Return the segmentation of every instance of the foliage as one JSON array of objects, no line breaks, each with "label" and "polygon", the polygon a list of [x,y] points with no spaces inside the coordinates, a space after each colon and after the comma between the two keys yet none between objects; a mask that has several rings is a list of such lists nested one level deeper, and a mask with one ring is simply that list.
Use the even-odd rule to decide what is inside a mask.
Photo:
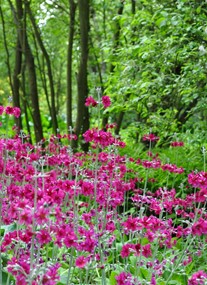
[{"label": "foliage", "polygon": [[205,7],[205,3],[200,5],[193,2],[177,1],[172,5],[171,1],[165,2],[152,1],[151,5],[145,5],[138,7],[135,15],[131,15],[127,4],[125,14],[120,18],[121,32],[121,41],[120,46],[116,53],[116,67],[114,73],[108,76],[107,88],[106,90],[114,99],[114,104],[111,110],[111,114],[122,111],[132,114],[136,113],[137,117],[131,116],[126,118],[127,124],[131,124],[136,128],[138,132],[142,129],[151,129],[154,133],[159,132],[160,137],[165,137],[181,129],[190,116],[193,116],[193,124],[189,125],[192,130],[195,120],[195,115],[205,119],[206,114],[205,109],[206,92],[205,69],[205,56],[206,52],[203,44],[206,40],[206,28],[203,24],[206,18]]},{"label": "foliage", "polygon": [[[121,134],[130,140],[139,141],[144,133],[151,131],[158,134],[164,141],[174,133],[189,129],[194,132],[206,117],[206,53],[205,44],[207,39],[206,32],[206,2],[181,0],[173,1],[163,1],[151,0],[138,2],[134,1],[104,1],[90,1],[90,32],[88,70],[88,95],[94,96],[96,87],[101,87],[102,93],[110,96],[114,103],[104,116],[111,122],[118,122],[119,113],[124,112]],[[56,98],[55,106],[57,115],[66,117],[67,85],[66,77],[67,69],[67,54],[70,6],[67,0],[60,3],[53,1],[37,1],[30,4],[31,8],[41,35],[42,40],[52,64],[52,68]],[[1,18],[1,66],[1,94],[6,97],[12,94],[11,85],[9,91],[8,68],[8,62],[10,66],[10,72],[14,71],[15,55],[14,48],[16,40],[14,36],[16,29],[8,2],[4,2],[2,6],[3,18]],[[52,116],[49,113],[50,97],[48,97],[49,85],[44,57],[37,42],[31,22],[27,19],[29,41],[35,58],[38,87],[42,117],[47,113],[46,117]],[[73,99],[72,118],[74,123],[76,118],[77,90],[77,77],[80,55],[79,12],[75,16],[75,30],[73,46],[72,71],[72,87]],[[23,104],[23,79],[21,74],[20,78],[21,84],[21,104]],[[26,94],[28,91],[28,82],[26,81]],[[31,103],[27,93],[27,103]],[[5,45],[10,53],[6,53]],[[4,38],[3,27],[6,33]]]},{"label": "foliage", "polygon": [[[92,144],[89,153],[73,153],[69,141],[76,138],[71,135],[53,135],[43,142],[35,145],[30,144],[27,137],[15,134],[13,138],[8,137],[8,133],[0,139],[1,158],[0,163],[1,207],[0,224],[1,260],[0,283],[5,285],[11,282],[17,285],[27,284],[31,285],[42,284],[47,285],[92,284],[116,285],[129,284],[181,284],[185,285],[198,284],[205,284],[207,279],[206,266],[206,237],[207,233],[206,208],[206,195],[207,173],[201,168],[194,172],[194,165],[201,165],[198,156],[192,156],[191,147],[178,140],[171,142],[170,148],[158,148],[159,137],[151,133],[143,135],[143,142],[148,144],[148,152],[145,145],[131,156],[127,155],[129,148],[124,151],[125,144],[112,135],[111,128],[106,131],[94,127],[84,133],[84,139]],[[19,116],[19,110],[9,107],[0,107],[1,112],[9,121],[13,116]],[[89,107],[92,103],[96,109],[101,104],[90,97],[86,103]],[[110,102],[107,97],[103,99],[103,106],[109,108]],[[203,159],[203,166],[205,171],[205,159]]]}]

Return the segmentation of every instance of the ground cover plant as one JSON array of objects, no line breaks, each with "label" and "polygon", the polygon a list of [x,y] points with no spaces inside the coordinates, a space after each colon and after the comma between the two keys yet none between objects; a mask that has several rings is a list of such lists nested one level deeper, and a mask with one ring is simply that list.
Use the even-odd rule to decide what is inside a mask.
[{"label": "ground cover plant", "polygon": [[[66,285],[77,284],[94,285],[99,284],[108,285],[181,284],[192,285],[207,284],[207,272],[206,268],[207,252],[206,240],[207,230],[206,196],[207,192],[207,173],[205,169],[205,150],[203,150],[204,158],[204,168],[197,170],[184,167],[173,162],[164,160],[152,147],[152,143],[158,141],[159,137],[151,133],[144,135],[143,140],[148,142],[149,149],[138,157],[134,156],[120,155],[119,148],[124,148],[126,144],[113,135],[113,124],[108,124],[105,131],[95,127],[83,133],[84,140],[92,145],[88,153],[79,152],[73,153],[70,141],[77,138],[72,134],[53,136],[35,145],[30,144],[27,137],[23,132],[15,133],[13,137],[7,137],[7,121],[13,116],[17,117],[21,114],[18,108],[0,106],[0,112],[4,123],[1,127],[3,135],[0,140],[0,185],[1,189],[0,202],[0,235],[1,240],[0,261],[0,284],[33,285]],[[172,141],[169,150],[174,158],[186,152],[184,143],[180,141]],[[86,102],[86,106],[97,108],[103,104],[104,109],[110,105],[110,97],[104,96],[101,103],[89,97]]]}]

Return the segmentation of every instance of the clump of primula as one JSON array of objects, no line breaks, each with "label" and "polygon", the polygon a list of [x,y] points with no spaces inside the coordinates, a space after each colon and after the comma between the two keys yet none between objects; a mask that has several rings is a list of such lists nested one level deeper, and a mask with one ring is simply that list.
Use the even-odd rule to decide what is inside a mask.
[{"label": "clump of primula", "polygon": [[[99,103],[99,102],[95,100],[92,96],[88,96],[90,97],[86,98],[85,106],[90,107],[88,106],[96,107]],[[106,108],[110,106],[111,105],[111,101],[109,96],[102,96],[101,101],[103,105],[104,108]]]},{"label": "clump of primula", "polygon": [[[58,283],[60,273],[63,273],[63,280],[67,278],[69,284],[91,284],[91,280],[99,279],[104,284],[108,283],[101,276],[111,279],[111,269],[115,271],[114,281],[118,285],[142,285],[147,284],[156,285],[157,279],[162,279],[161,283],[165,283],[166,268],[178,269],[194,263],[194,257],[192,253],[193,246],[197,246],[197,259],[203,260],[202,253],[206,251],[205,241],[207,233],[207,227],[205,207],[198,209],[196,203],[205,204],[207,195],[207,172],[192,172],[188,177],[189,184],[201,190],[180,199],[178,191],[166,187],[162,185],[153,192],[149,189],[141,188],[141,182],[145,180],[135,171],[128,169],[127,161],[134,163],[136,167],[143,168],[145,172],[158,171],[165,175],[183,174],[183,168],[170,163],[162,163],[158,156],[148,153],[151,160],[128,159],[119,155],[114,151],[115,147],[125,145],[114,137],[111,132],[94,128],[84,133],[84,139],[88,142],[92,142],[93,147],[101,148],[110,147],[110,151],[103,151],[95,153],[72,153],[68,151],[68,147],[59,144],[59,140],[76,139],[65,135],[51,136],[44,150],[39,145],[33,146],[18,139],[0,139],[0,152],[9,154],[5,161],[0,156],[0,187],[2,191],[1,201],[2,205],[1,221],[5,226],[5,232],[1,242],[1,252],[10,258],[4,268],[15,277],[16,285],[54,285]],[[188,285],[196,285],[205,284],[207,274],[200,269],[189,278]],[[110,100],[109,96],[102,96],[102,103],[95,100],[90,96],[86,101],[86,105],[95,107],[100,103],[104,108],[110,106]],[[21,112],[11,107],[0,106],[0,114],[4,114],[18,116]],[[153,134],[144,135],[144,140],[150,142],[157,141],[158,137]],[[185,247],[184,242],[193,240],[197,241],[190,247]],[[112,129],[115,124],[109,124],[106,129]],[[180,243],[185,249],[184,254],[180,249]],[[146,272],[147,280],[141,276]],[[177,143],[171,146],[182,146]]]},{"label": "clump of primula", "polygon": [[192,275],[190,279],[188,281],[188,285],[201,285],[206,284],[207,279],[207,275],[203,270],[199,270],[201,271],[198,271]]},{"label": "clump of primula", "polygon": [[105,108],[109,107],[111,105],[111,101],[109,96],[103,96],[102,99],[102,103],[104,107]]},{"label": "clump of primula", "polygon": [[124,147],[126,143],[122,142],[114,137],[113,136],[111,132],[106,131],[102,130],[98,130],[97,128],[92,128],[94,129],[87,130],[83,135],[85,141],[88,142],[92,142],[93,144],[93,148],[100,147],[100,148],[104,148],[111,145],[115,145],[117,146]]},{"label": "clump of primula", "polygon": [[148,134],[143,135],[142,141],[143,140],[144,141],[148,141],[152,142],[160,140],[159,139],[159,137],[152,133]]},{"label": "clump of primula", "polygon": [[88,96],[90,97],[86,98],[85,106],[89,107],[90,106],[95,107],[99,104],[98,103],[92,96]]},{"label": "clump of primula", "polygon": [[178,141],[173,141],[175,142],[171,142],[170,146],[175,147],[183,147],[184,146],[184,142]]},{"label": "clump of primula", "polygon": [[19,109],[18,107],[6,106],[7,107],[0,106],[0,115],[5,114],[9,115],[13,115],[14,117],[19,118],[19,117],[21,113],[20,107]]}]

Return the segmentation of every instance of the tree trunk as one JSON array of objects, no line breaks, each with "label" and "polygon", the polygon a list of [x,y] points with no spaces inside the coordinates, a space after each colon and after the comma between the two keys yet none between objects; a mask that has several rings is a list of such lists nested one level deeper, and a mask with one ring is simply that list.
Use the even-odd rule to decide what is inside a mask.
[{"label": "tree trunk", "polygon": [[25,37],[25,52],[26,62],[28,73],[28,79],[30,92],[32,107],[32,114],[34,125],[34,127],[36,142],[38,142],[43,139],[43,135],[41,119],[39,106],[39,102],[37,84],[35,67],[34,58],[30,46],[28,42],[27,35]]},{"label": "tree trunk", "polygon": [[67,129],[69,132],[69,128],[73,126],[72,117],[72,61],[73,45],[74,35],[75,13],[77,4],[72,0],[69,0],[70,10],[70,18],[69,37],[68,42],[67,61],[67,111]]},{"label": "tree trunk", "polygon": [[[78,0],[79,13],[80,25],[80,51],[81,49],[80,60],[79,69],[77,79],[78,98],[77,107],[77,114],[75,130],[77,137],[89,128],[89,114],[88,109],[85,105],[85,101],[88,95],[87,69],[88,53],[88,45],[89,23],[89,0]],[[88,148],[88,144],[82,144],[82,149],[86,152]],[[77,142],[76,140],[73,147],[77,148]]]},{"label": "tree trunk", "polygon": [[[13,74],[13,106],[15,106],[21,108],[20,103],[20,79],[22,62],[22,52],[20,43],[19,38],[17,38],[15,50],[15,64]],[[22,129],[22,122],[21,117],[15,119],[16,127],[17,125],[19,131],[20,130]]]},{"label": "tree trunk", "polygon": [[54,83],[52,70],[50,58],[45,47],[43,42],[38,28],[36,24],[35,19],[32,13],[29,2],[25,1],[26,3],[26,8],[32,24],[35,34],[36,38],[46,62],[47,69],[48,73],[49,84],[50,88],[51,104],[51,113],[53,130],[56,135],[57,133],[58,125],[56,113],[55,100],[55,96]]},{"label": "tree trunk", "polygon": [[[7,42],[6,36],[5,23],[2,10],[0,6],[0,12],[2,21],[3,37],[5,49],[7,57],[6,60],[8,71],[9,80],[12,92],[12,96],[13,106],[21,108],[20,103],[20,92],[19,94],[20,86],[20,82],[19,77],[21,73],[21,69],[22,55],[20,43],[18,37],[17,38],[15,50],[15,65],[13,73],[13,81],[12,79],[10,63],[10,57]],[[18,129],[18,130],[22,129],[22,124],[21,115],[19,118],[15,118],[15,123]]]},{"label": "tree trunk", "polygon": [[[21,47],[21,52],[24,54],[25,58],[26,68],[28,72],[28,84],[30,95],[31,101],[32,117],[34,125],[34,130],[36,142],[38,142],[43,139],[43,133],[40,113],[39,104],[38,92],[37,85],[36,72],[34,58],[31,48],[29,44],[28,39],[26,25],[26,15],[25,10],[23,7],[23,3],[25,3],[21,0],[16,0],[16,11],[11,0],[8,0],[9,3],[14,16],[14,21],[17,26],[18,39]],[[26,100],[26,98],[23,99]]]}]

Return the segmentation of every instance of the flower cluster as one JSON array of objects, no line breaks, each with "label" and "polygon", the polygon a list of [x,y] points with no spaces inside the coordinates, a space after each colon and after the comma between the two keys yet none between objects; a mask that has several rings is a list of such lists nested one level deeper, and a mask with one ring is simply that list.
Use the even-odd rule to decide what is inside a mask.
[{"label": "flower cluster", "polygon": [[[98,101],[96,101],[92,96],[88,96],[90,97],[86,98],[85,106],[90,107],[88,106],[96,107],[98,105]],[[104,107],[105,108],[109,107],[111,105],[111,101],[109,96],[102,96],[102,103]]]},{"label": "flower cluster", "polygon": [[0,115],[2,115],[4,113],[8,115],[12,115],[17,118],[20,116],[21,112],[20,108],[16,107],[7,106],[7,107],[0,106]]},{"label": "flower cluster", "polygon": [[170,145],[173,147],[180,147],[184,146],[184,142],[174,141],[173,143],[172,141]]},{"label": "flower cluster", "polygon": [[[78,153],[72,153],[68,146],[60,145],[59,140],[77,139],[73,136],[63,135],[52,136],[45,142],[44,146],[25,143],[18,137],[8,139],[0,138],[0,192],[2,233],[0,250],[4,259],[2,265],[4,272],[10,273],[15,279],[15,285],[40,285],[55,285],[65,281],[69,284],[91,284],[92,280],[99,282],[102,277],[120,285],[146,284],[155,285],[159,282],[165,284],[169,274],[165,268],[172,268],[172,283],[176,283],[173,277],[187,266],[189,272],[188,285],[206,284],[207,273],[194,266],[200,264],[205,260],[207,229],[206,199],[207,195],[207,173],[203,171],[190,173],[186,182],[186,193],[176,186],[176,179],[183,179],[185,173],[183,168],[172,163],[163,163],[158,154],[147,153],[148,159],[132,158],[118,154],[114,147],[123,147],[124,143],[116,139],[111,132],[94,128],[85,132],[83,136],[86,142],[91,142],[93,147],[98,147],[98,152]],[[159,138],[152,134],[145,136],[146,140],[155,141]],[[14,114],[14,109],[2,108],[6,114]],[[161,173],[164,184],[155,187]],[[105,107],[111,102],[103,95]],[[191,186],[199,189],[192,193],[188,191]],[[90,97],[88,104],[96,104]],[[159,175],[155,177],[150,176],[156,171]],[[114,128],[112,123],[108,128]],[[172,179],[173,186],[169,187]]]},{"label": "flower cluster", "polygon": [[92,96],[88,96],[90,97],[86,98],[85,106],[89,107],[90,106],[95,107],[99,104],[98,103]]},{"label": "flower cluster", "polygon": [[207,275],[203,270],[199,270],[201,271],[198,271],[191,276],[191,277],[188,281],[188,285],[201,285],[206,284],[205,280],[207,280]]},{"label": "flower cluster", "polygon": [[149,141],[153,142],[154,141],[158,141],[159,139],[159,137],[152,133],[148,134],[145,134],[142,139],[144,141]]},{"label": "flower cluster", "polygon": [[104,148],[111,145],[116,145],[122,147],[126,146],[125,145],[124,143],[118,140],[114,137],[113,136],[111,132],[107,132],[103,130],[99,130],[96,128],[92,128],[94,129],[87,130],[83,135],[85,141],[87,142],[91,142],[93,143],[93,147],[99,147]]}]

